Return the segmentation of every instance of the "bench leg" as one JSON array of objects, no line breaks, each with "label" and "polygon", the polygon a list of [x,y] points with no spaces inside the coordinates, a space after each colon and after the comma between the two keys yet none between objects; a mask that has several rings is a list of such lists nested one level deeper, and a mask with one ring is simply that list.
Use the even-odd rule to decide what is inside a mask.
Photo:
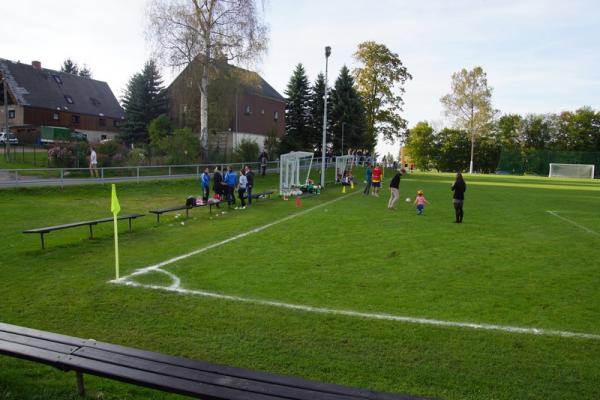
[{"label": "bench leg", "polygon": [[129,218],[129,232],[132,232],[132,218]]},{"label": "bench leg", "polygon": [[156,215],[157,219],[157,225],[159,222],[160,214],[157,213]]},{"label": "bench leg", "polygon": [[186,218],[189,218],[189,208],[186,208]]},{"label": "bench leg", "polygon": [[93,239],[93,231],[92,224],[90,224],[89,227],[90,234],[89,238],[90,240]]},{"label": "bench leg", "polygon": [[44,239],[44,233],[40,233],[41,237],[41,242],[42,250],[46,249],[45,248]]},{"label": "bench leg", "polygon": [[76,371],[76,377],[78,394],[83,397],[84,395],[85,397],[85,389],[83,377],[83,373],[79,371]]}]

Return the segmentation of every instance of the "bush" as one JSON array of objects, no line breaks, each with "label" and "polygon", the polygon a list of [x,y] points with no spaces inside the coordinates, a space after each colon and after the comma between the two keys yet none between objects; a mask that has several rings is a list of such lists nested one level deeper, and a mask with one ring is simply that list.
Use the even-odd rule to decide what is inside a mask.
[{"label": "bush", "polygon": [[254,161],[258,159],[259,151],[259,147],[257,143],[253,141],[246,139],[242,139],[238,147],[234,150],[233,157],[233,162],[245,162]]},{"label": "bush", "polygon": [[122,144],[116,141],[112,140],[101,143],[96,146],[96,150],[98,154],[98,163],[100,167],[122,166],[127,158],[127,148]]},{"label": "bush", "polygon": [[73,155],[71,149],[65,146],[55,145],[48,150],[48,157],[51,166],[61,168],[67,168],[73,166]]},{"label": "bush", "polygon": [[172,136],[167,137],[161,141],[161,146],[165,151],[167,155],[167,162],[170,164],[188,164],[196,162],[199,159],[201,147],[199,138],[193,134],[189,128],[184,128],[175,130]]},{"label": "bush", "polygon": [[130,151],[129,152],[127,158],[127,163],[129,166],[133,166],[144,165],[146,162],[146,153],[144,149],[140,148],[135,148]]}]

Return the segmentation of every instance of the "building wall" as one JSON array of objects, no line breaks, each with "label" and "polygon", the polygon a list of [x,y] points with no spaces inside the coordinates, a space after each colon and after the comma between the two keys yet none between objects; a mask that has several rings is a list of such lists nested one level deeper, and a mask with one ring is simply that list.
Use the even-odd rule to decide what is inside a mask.
[{"label": "building wall", "polygon": [[[9,114],[9,118],[8,120],[9,126],[16,125],[23,125],[23,117],[24,119],[23,107],[19,106],[12,105],[11,106],[9,102],[8,110]],[[4,106],[0,106],[0,129],[4,131],[5,121],[5,117],[4,112],[5,114]],[[10,118],[10,116],[14,111],[14,118]]]},{"label": "building wall", "polygon": [[272,99],[251,94],[244,94],[238,97],[237,104],[237,117],[233,129],[235,132],[252,134],[267,135],[272,132],[276,133],[277,137],[282,137],[285,131],[285,103]]},{"label": "building wall", "polygon": [[88,115],[63,111],[45,109],[28,107],[24,107],[24,113],[23,124],[39,126],[44,125],[66,127],[75,130],[85,130],[111,132],[118,133],[120,128],[114,126],[115,119],[119,125],[120,121],[114,118]]}]

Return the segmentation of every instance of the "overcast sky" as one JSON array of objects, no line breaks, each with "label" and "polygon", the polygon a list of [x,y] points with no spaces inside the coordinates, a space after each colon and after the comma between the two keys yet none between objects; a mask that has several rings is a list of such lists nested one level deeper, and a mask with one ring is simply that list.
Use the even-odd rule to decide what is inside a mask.
[{"label": "overcast sky", "polygon": [[[270,0],[265,3],[264,18],[270,29],[269,51],[254,68],[283,95],[295,64],[303,63],[312,82],[325,67],[324,46],[332,46],[329,68],[330,84],[344,64],[351,68],[357,66],[352,55],[361,41],[373,40],[384,44],[399,56],[414,78],[406,86],[404,116],[412,127],[422,119],[442,127],[444,120],[439,98],[449,91],[451,74],[463,68],[481,67],[488,73],[488,82],[493,88],[493,106],[504,113],[541,113],[575,109],[587,105],[600,110],[600,1],[511,0],[494,1],[456,0],[401,1],[397,0]],[[88,64],[95,79],[107,82],[119,99],[128,80],[144,63],[152,54],[145,38],[145,0],[105,0],[101,2],[81,0],[21,0],[4,7],[1,29],[0,58],[27,63],[38,59],[44,68],[59,69],[64,59],[71,58],[79,64]],[[167,85],[175,74],[166,67],[163,72]],[[379,145],[379,151],[396,151],[397,145]]]}]

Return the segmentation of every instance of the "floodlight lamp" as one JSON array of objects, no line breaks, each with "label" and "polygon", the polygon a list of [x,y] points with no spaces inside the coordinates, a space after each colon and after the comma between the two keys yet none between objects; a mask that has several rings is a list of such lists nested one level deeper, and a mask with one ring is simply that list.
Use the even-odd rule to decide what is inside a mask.
[{"label": "floodlight lamp", "polygon": [[325,49],[325,56],[328,58],[331,54],[331,48],[330,46],[326,46]]}]

